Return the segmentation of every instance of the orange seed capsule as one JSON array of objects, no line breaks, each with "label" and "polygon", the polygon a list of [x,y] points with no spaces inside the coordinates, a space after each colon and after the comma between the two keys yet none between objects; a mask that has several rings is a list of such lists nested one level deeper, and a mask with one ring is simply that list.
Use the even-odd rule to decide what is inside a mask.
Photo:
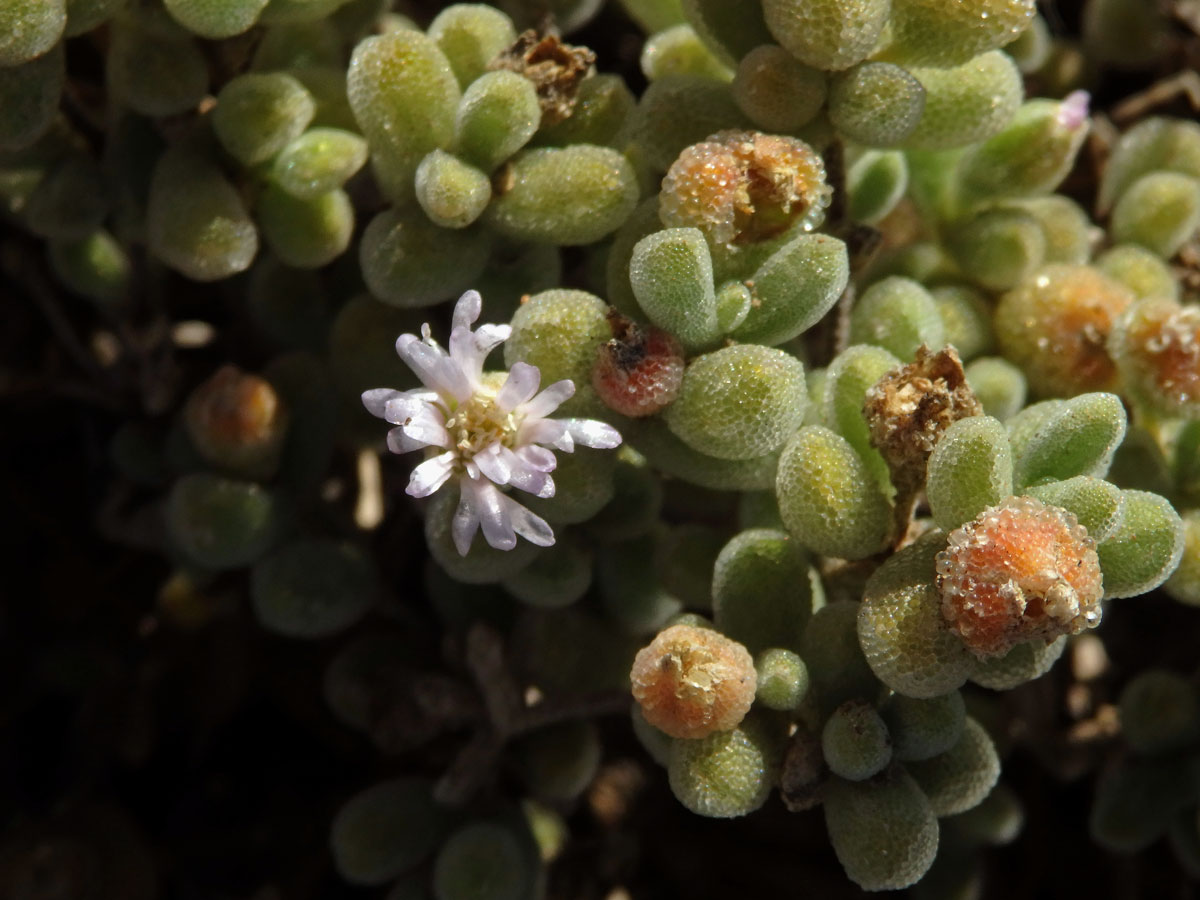
[{"label": "orange seed capsule", "polygon": [[637,654],[631,672],[633,694],[648,722],[672,737],[694,739],[735,728],[749,711],[755,695],[757,679],[752,657],[745,647],[713,630],[686,625],[674,625],[659,633],[651,643]]},{"label": "orange seed capsule", "polygon": [[808,231],[819,224],[832,195],[821,157],[806,143],[793,137],[768,135],[752,131],[725,130],[685,149],[670,168],[661,186],[660,217],[667,227],[697,227],[713,244],[741,245],[759,242],[783,233],[799,220]]},{"label": "orange seed capsule", "polygon": [[682,347],[677,339],[666,331],[651,325],[640,325],[611,310],[607,317],[614,337],[599,348],[592,372],[593,387],[603,402],[618,413],[634,418],[648,416],[658,412],[674,401],[681,386],[685,365]]},{"label": "orange seed capsule", "polygon": [[1193,417],[1200,414],[1200,307],[1180,305],[1171,300],[1153,298],[1136,303],[1119,320],[1108,345],[1127,387],[1142,400],[1165,413]]},{"label": "orange seed capsule", "polygon": [[264,477],[272,473],[277,463],[286,431],[288,415],[282,400],[269,382],[258,376],[246,373],[231,365],[224,365],[192,392],[185,406],[184,419],[188,434],[195,447],[206,460],[223,469],[254,477]]},{"label": "orange seed capsule", "polygon": [[934,557],[943,615],[951,628],[978,658],[1001,656],[1017,645],[1035,639],[1048,640],[1096,626],[1101,619],[1102,575],[1094,541],[1071,513],[1029,497],[1011,497],[1000,505],[986,509],[973,520],[950,533],[948,547]]},{"label": "orange seed capsule", "polygon": [[1032,387],[1045,396],[1068,396],[1088,391],[1113,391],[1116,386],[1116,368],[1106,345],[1116,319],[1133,302],[1134,297],[1128,289],[1093,267],[1082,265],[1051,264],[1042,268],[1001,298],[996,311],[995,326],[1004,354],[1023,369]]}]

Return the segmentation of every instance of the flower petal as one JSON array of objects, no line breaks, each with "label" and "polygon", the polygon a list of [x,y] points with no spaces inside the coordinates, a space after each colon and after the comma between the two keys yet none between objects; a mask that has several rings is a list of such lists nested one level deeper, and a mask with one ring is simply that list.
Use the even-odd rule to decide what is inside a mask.
[{"label": "flower petal", "polygon": [[526,445],[518,448],[513,454],[529,467],[544,472],[552,472],[556,467],[557,461],[553,452],[543,447],[535,445]]},{"label": "flower petal", "polygon": [[[474,504],[485,540],[495,549],[510,550],[516,545],[516,536],[510,516],[510,506],[504,502],[508,499],[491,482],[482,479],[469,481],[474,493]],[[520,506],[513,501],[508,501],[514,506]]]},{"label": "flower petal", "polygon": [[373,415],[382,419],[385,415],[386,404],[394,398],[401,396],[401,392],[390,388],[378,388],[364,391],[361,396],[365,408]]},{"label": "flower petal", "polygon": [[415,468],[411,474],[406,493],[414,497],[426,497],[438,490],[451,476],[457,456],[455,452],[449,451],[425,461]]},{"label": "flower petal", "polygon": [[555,543],[554,533],[550,525],[544,520],[511,498],[502,495],[502,499],[506,502],[509,522],[515,532],[537,546],[548,547]]},{"label": "flower petal", "polygon": [[465,402],[472,394],[472,386],[466,374],[460,366],[440,348],[423,342],[416,335],[404,334],[397,339],[396,349],[399,356],[417,375],[424,385],[445,397],[451,397],[460,402]]},{"label": "flower petal", "polygon": [[421,449],[429,445],[429,443],[412,437],[406,434],[404,427],[396,427],[389,430],[387,437],[387,446],[390,451],[397,454],[401,454]]},{"label": "flower petal", "polygon": [[482,299],[480,293],[475,290],[468,290],[462,294],[456,303],[452,319],[452,329],[465,328],[469,331],[470,327],[479,317],[482,307]]},{"label": "flower petal", "polygon": [[521,445],[548,444],[566,452],[573,452],[574,442],[564,421],[559,420],[539,418],[533,419],[526,418],[518,428],[517,443]]},{"label": "flower petal", "polygon": [[514,454],[497,442],[490,445],[474,455],[473,460],[484,477],[499,485],[508,484],[512,470],[512,462],[518,461]]},{"label": "flower petal", "polygon": [[544,417],[555,411],[561,404],[572,397],[576,391],[573,381],[569,379],[564,379],[550,385],[527,403],[523,411],[527,417]]},{"label": "flower petal", "polygon": [[607,423],[591,419],[564,419],[561,420],[575,441],[581,445],[598,449],[611,449],[618,446],[623,442],[621,436],[617,430]]},{"label": "flower petal", "polygon": [[441,410],[428,400],[421,397],[415,397],[408,393],[400,393],[392,398],[385,404],[383,417],[392,424],[403,425],[415,420],[428,420],[440,425],[444,424],[445,418]]},{"label": "flower petal", "polygon": [[495,401],[496,407],[503,413],[510,412],[533,397],[540,383],[540,372],[537,367],[523,362],[515,362],[511,368],[508,377],[497,394]]},{"label": "flower petal", "polygon": [[474,492],[468,487],[469,479],[462,479],[459,502],[452,520],[451,530],[452,538],[456,548],[461,556],[466,556],[479,526],[479,520],[475,510],[474,501]]}]

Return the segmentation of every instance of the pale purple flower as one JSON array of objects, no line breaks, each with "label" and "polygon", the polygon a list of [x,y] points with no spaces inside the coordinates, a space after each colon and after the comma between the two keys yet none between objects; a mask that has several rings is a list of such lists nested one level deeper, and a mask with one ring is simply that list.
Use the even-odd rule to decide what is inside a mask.
[{"label": "pale purple flower", "polygon": [[620,445],[621,437],[613,427],[597,420],[547,417],[575,393],[573,381],[563,379],[538,392],[540,373],[536,366],[517,361],[503,381],[483,374],[484,359],[512,333],[509,325],[486,324],[471,330],[481,311],[481,294],[472,290],[461,295],[454,310],[448,353],[431,338],[428,324],[423,325],[421,335],[403,334],[396,341],[397,352],[426,387],[405,392],[379,387],[362,393],[366,410],[397,426],[387,434],[388,448],[396,453],[425,450],[427,458],[412,471],[406,493],[426,498],[454,478],[461,493],[450,531],[459,554],[466,555],[477,530],[482,529],[486,542],[497,549],[513,549],[518,534],[538,546],[551,546],[555,539],[550,525],[512,498],[503,488],[515,488],[545,499],[554,496],[555,486],[551,473],[557,465],[553,449],[572,453],[576,444],[605,450]]}]

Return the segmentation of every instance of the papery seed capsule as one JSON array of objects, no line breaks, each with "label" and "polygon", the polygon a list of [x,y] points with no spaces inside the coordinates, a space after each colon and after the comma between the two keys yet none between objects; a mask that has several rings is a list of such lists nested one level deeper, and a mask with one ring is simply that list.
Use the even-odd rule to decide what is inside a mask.
[{"label": "papery seed capsule", "polygon": [[608,316],[614,337],[600,348],[592,372],[592,384],[602,401],[610,408],[624,415],[637,418],[654,414],[672,403],[678,394],[684,371],[683,351],[679,343],[671,334],[654,326],[641,326],[613,311]]},{"label": "papery seed capsule", "polygon": [[995,324],[997,336],[1006,357],[1021,366],[1035,391],[1048,396],[1072,395],[1085,391],[1112,390],[1115,384],[1116,369],[1105,345],[1115,319],[1133,302],[1133,295],[1124,286],[1091,267],[1053,264],[1044,267],[1001,298],[996,311]]},{"label": "papery seed capsule", "polygon": [[1098,624],[1101,616],[1102,576],[1094,542],[1072,514],[1029,497],[1015,497],[987,510],[950,534],[947,548],[936,556],[937,584],[946,621],[976,656],[982,659],[1001,655],[1022,642],[1081,632]]},{"label": "papery seed capsule", "polygon": [[694,739],[735,728],[748,712],[756,692],[757,676],[752,657],[744,646],[712,630],[685,625],[676,625],[663,630],[649,645],[638,652],[630,675],[635,698],[648,722],[673,737]]},{"label": "papery seed capsule", "polygon": [[1150,299],[1134,304],[1118,321],[1109,340],[1109,348],[1126,387],[1142,401],[1164,413],[1191,417],[1200,413],[1200,307],[1182,306],[1165,299]]},{"label": "papery seed capsule", "polygon": [[711,242],[728,246],[755,243],[780,235],[799,221],[807,231],[819,225],[833,192],[825,180],[824,162],[810,146],[799,139],[729,129],[685,149],[671,166],[663,181],[659,214],[667,226],[699,228]]},{"label": "papery seed capsule", "polygon": [[184,409],[184,419],[189,436],[196,448],[207,461],[229,471],[254,477],[270,476],[277,464],[287,428],[288,416],[286,408],[270,383],[255,375],[243,373],[235,366],[225,365],[193,391]]}]

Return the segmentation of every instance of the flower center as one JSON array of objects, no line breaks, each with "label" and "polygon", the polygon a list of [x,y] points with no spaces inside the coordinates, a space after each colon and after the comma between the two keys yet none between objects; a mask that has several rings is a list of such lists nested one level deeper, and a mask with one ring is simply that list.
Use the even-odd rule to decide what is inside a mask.
[{"label": "flower center", "polygon": [[495,442],[510,448],[514,446],[519,423],[512,412],[502,412],[495,403],[496,392],[483,386],[468,400],[452,412],[448,413],[445,425],[461,458],[464,462]]}]

